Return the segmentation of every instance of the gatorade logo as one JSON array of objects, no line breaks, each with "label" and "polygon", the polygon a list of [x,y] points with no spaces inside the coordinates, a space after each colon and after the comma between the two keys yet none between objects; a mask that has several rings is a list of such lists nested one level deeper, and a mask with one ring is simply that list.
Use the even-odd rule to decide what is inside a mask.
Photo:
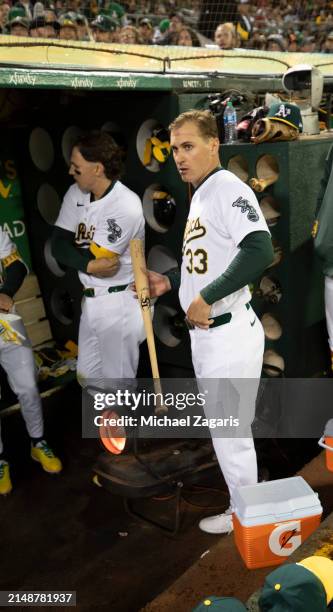
[{"label": "gatorade logo", "polygon": [[283,557],[290,556],[300,545],[302,541],[301,534],[301,521],[291,521],[291,522],[280,524],[271,532],[269,539],[269,548],[275,555]]}]

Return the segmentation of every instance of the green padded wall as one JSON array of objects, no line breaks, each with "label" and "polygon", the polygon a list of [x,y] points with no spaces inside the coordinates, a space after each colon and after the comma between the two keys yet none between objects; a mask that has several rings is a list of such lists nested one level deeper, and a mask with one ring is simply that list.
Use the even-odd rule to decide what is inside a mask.
[{"label": "green padded wall", "polygon": [[31,258],[26,228],[26,224],[20,179],[18,173],[16,157],[12,143],[9,130],[2,129],[2,142],[0,154],[0,224],[8,233],[11,238],[17,245],[19,251],[29,269],[31,266]]},{"label": "green padded wall", "polygon": [[256,165],[259,158],[264,155],[272,155],[279,165],[279,179],[256,196],[260,200],[267,195],[273,196],[279,204],[281,215],[276,225],[271,228],[272,237],[282,248],[282,261],[268,270],[268,274],[273,276],[280,282],[282,290],[282,299],[276,304],[267,303],[257,294],[260,279],[256,279],[253,304],[260,318],[267,311],[277,318],[282,326],[282,335],[278,340],[266,342],[266,348],[272,349],[282,356],[285,362],[285,373],[289,376],[311,376],[322,370],[326,363],[326,335],[324,323],[323,278],[318,261],[313,252],[311,229],[314,218],[318,188],[323,171],[326,154],[333,141],[333,138],[313,137],[292,142],[264,143],[259,145],[245,144],[222,146],[221,156],[223,165],[227,167],[231,158],[240,154],[248,163],[249,178],[256,177]]}]

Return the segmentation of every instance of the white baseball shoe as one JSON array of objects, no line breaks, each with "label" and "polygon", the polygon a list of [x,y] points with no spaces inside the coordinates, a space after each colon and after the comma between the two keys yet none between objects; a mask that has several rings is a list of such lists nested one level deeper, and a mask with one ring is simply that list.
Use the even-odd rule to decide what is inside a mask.
[{"label": "white baseball shoe", "polygon": [[201,520],[199,524],[199,528],[203,531],[207,533],[216,534],[229,534],[233,531],[232,512],[231,506],[224,513],[205,518]]}]

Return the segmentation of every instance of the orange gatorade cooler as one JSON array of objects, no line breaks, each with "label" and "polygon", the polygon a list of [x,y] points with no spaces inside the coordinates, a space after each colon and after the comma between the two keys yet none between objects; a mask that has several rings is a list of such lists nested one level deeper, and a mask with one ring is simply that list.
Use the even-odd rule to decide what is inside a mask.
[{"label": "orange gatorade cooler", "polygon": [[252,569],[282,564],[310,535],[320,524],[322,509],[318,496],[301,476],[289,478],[240,487],[235,492],[233,497],[234,507],[233,521],[235,542],[247,568]]},{"label": "orange gatorade cooler", "polygon": [[333,419],[331,419],[326,423],[324,434],[317,444],[326,449],[326,465],[328,470],[333,471]]}]

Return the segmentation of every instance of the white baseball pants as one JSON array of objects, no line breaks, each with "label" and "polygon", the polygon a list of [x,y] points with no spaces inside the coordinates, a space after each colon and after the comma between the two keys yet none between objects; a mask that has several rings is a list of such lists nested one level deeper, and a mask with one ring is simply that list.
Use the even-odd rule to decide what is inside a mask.
[{"label": "white baseball pants", "polygon": [[132,379],[136,377],[139,357],[139,346],[145,337],[144,327],[139,303],[130,289],[124,291],[101,295],[96,297],[84,297],[83,302],[79,333],[78,372],[78,380],[82,386],[86,386],[88,381],[88,388],[93,382],[93,387],[105,389],[111,381],[118,381],[121,385],[121,379]]},{"label": "white baseball pants", "polygon": [[[28,346],[23,346],[17,345],[12,342],[5,342],[0,337],[0,363],[7,375],[10,387],[17,396],[20,403],[22,414],[30,437],[38,438],[43,436],[43,421],[41,401],[37,385],[36,369],[32,349]],[[0,453],[3,453],[3,447],[0,429]]]},{"label": "white baseball pants", "polygon": [[333,351],[333,278],[325,275],[325,290],[324,294],[325,298],[325,306],[326,322],[328,334],[328,339],[330,350]]},{"label": "white baseball pants", "polygon": [[[200,387],[200,379],[215,379],[210,388],[218,387],[220,379],[230,379],[233,386],[237,386],[237,379],[251,379],[248,385],[244,382],[238,387],[239,399],[239,413],[245,415],[246,420],[249,424],[254,420],[256,397],[262,368],[264,347],[264,333],[262,325],[251,307],[247,310],[245,304],[232,312],[231,322],[209,330],[194,329],[190,331],[193,364],[196,376]],[[244,438],[228,437],[211,437],[218,462],[229,490],[231,507],[233,504],[233,492],[237,487],[257,483],[258,478],[256,453],[252,436]]]}]

